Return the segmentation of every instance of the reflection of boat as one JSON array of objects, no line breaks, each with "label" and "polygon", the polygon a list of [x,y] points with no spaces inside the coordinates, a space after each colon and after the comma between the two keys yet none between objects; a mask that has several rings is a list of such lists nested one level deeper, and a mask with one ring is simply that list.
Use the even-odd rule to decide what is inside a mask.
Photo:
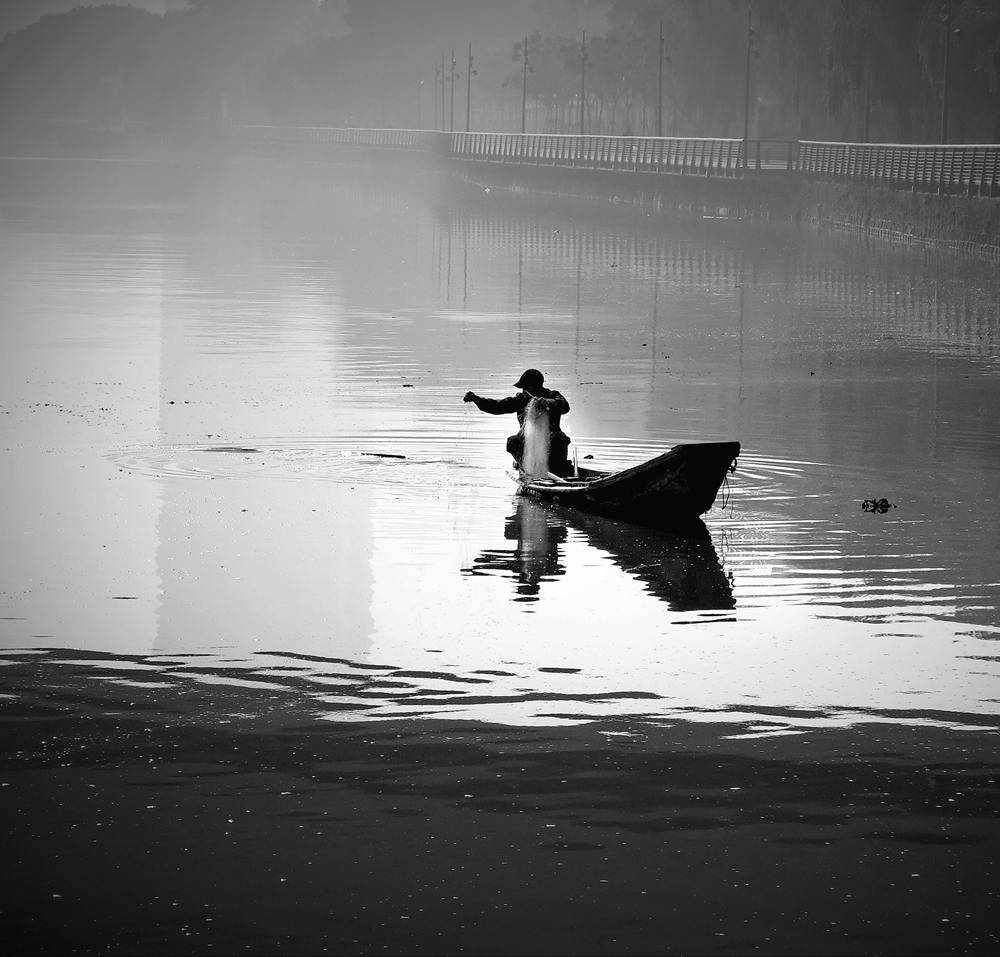
[{"label": "reflection of boat", "polygon": [[583,534],[590,545],[609,554],[614,563],[630,575],[642,582],[650,593],[677,610],[716,610],[735,608],[731,581],[721,565],[708,529],[699,518],[690,519],[682,533],[647,527],[639,527],[601,516],[576,512],[566,512],[568,526]]},{"label": "reflection of boat", "polygon": [[519,483],[520,494],[593,513],[651,526],[681,528],[695,520],[711,507],[721,486],[740,451],[739,442],[686,444],[675,446],[671,450],[632,468],[610,473],[581,469],[579,478],[559,482],[551,480],[536,480]]},{"label": "reflection of boat", "polygon": [[472,575],[504,573],[515,579],[516,601],[538,601],[541,583],[568,573],[559,553],[571,530],[588,544],[609,555],[614,563],[627,573],[645,584],[651,594],[678,610],[727,609],[734,607],[731,583],[721,566],[707,528],[700,519],[691,520],[683,534],[625,524],[602,516],[554,508],[522,496],[517,501],[515,513],[506,520],[504,534],[507,540],[517,542],[514,548],[484,550],[465,573]]}]

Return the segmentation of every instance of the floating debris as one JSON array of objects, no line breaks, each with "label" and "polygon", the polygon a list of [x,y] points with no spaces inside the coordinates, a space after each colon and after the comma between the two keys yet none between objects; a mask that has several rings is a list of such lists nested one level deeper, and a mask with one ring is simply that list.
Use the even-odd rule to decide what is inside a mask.
[{"label": "floating debris", "polygon": [[228,453],[240,453],[244,454],[259,453],[259,449],[250,447],[234,446],[220,446],[202,449],[203,452]]},{"label": "floating debris", "polygon": [[890,510],[899,507],[895,504],[890,502],[885,498],[879,499],[867,499],[863,501],[862,505],[863,511],[884,514]]}]

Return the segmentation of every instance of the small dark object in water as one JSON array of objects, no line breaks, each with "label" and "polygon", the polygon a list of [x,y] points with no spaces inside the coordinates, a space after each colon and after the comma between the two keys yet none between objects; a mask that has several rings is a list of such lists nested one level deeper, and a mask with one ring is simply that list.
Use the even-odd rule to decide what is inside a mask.
[{"label": "small dark object in water", "polygon": [[399,454],[376,452],[361,452],[360,454],[368,456],[375,457],[406,460],[406,456]]},{"label": "small dark object in water", "polygon": [[879,499],[867,499],[862,502],[863,511],[884,514],[891,508],[897,508],[896,504],[890,502],[884,498]]},{"label": "small dark object in water", "polygon": [[242,454],[258,453],[259,449],[249,447],[233,446],[224,446],[220,447],[214,447],[203,449],[201,450],[206,452],[229,453],[244,453]]},{"label": "small dark object in water", "polygon": [[404,388],[414,388],[414,385],[410,383],[405,383],[401,385]]}]

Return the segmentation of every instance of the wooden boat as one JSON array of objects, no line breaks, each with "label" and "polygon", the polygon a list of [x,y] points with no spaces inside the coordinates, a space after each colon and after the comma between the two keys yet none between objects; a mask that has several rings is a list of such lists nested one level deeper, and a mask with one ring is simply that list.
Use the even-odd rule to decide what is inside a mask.
[{"label": "wooden boat", "polygon": [[578,477],[559,482],[550,480],[519,480],[519,494],[596,514],[644,525],[666,528],[681,528],[700,524],[700,516],[711,508],[728,473],[734,470],[740,447],[739,442],[683,444],[641,464],[618,472],[602,472],[580,468]]}]

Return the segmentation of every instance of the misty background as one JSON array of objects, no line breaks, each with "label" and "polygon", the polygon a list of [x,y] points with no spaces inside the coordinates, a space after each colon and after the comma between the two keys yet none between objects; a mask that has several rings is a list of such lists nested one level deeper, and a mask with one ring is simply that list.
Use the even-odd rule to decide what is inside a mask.
[{"label": "misty background", "polygon": [[1000,142],[1000,5],[992,0],[758,0],[752,3],[749,31],[746,0],[260,0],[140,0],[130,5],[47,0],[10,0],[0,5],[0,125],[8,142],[84,130],[146,131],[181,142],[218,135],[229,124],[257,124],[466,129],[501,131],[520,131],[523,95],[527,132],[578,132],[582,66],[586,132],[655,135],[660,85],[660,28],[663,32],[663,134],[680,136],[742,136],[748,45],[751,81],[750,134],[760,138],[937,142],[944,95],[949,99],[948,139],[953,142]]}]

